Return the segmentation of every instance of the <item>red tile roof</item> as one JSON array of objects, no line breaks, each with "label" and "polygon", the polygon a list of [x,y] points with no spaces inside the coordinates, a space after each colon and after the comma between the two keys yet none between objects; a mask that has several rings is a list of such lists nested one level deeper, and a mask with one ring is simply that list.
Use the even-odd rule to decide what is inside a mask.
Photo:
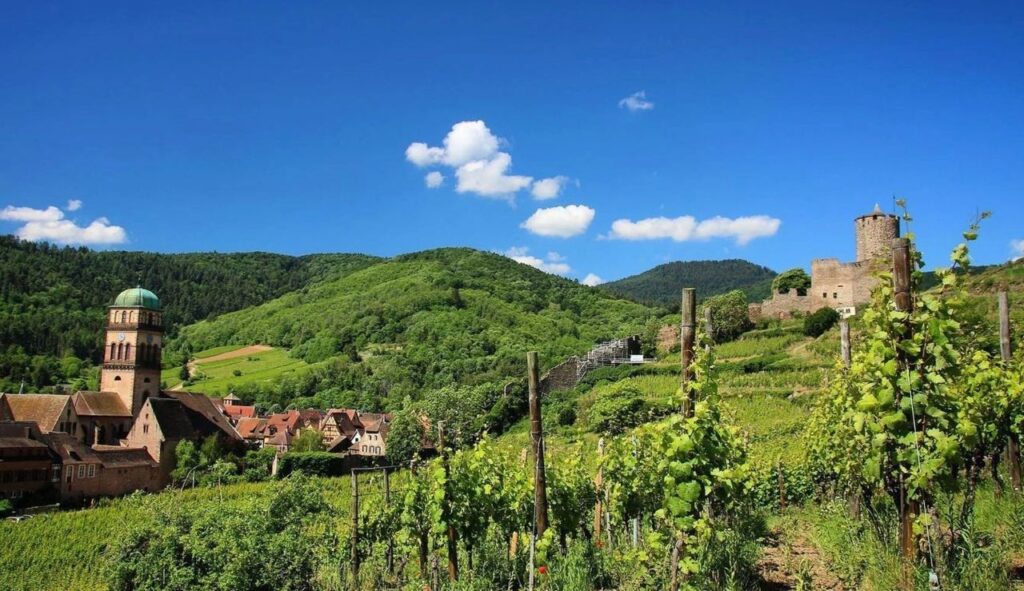
[{"label": "red tile roof", "polygon": [[55,429],[70,400],[70,395],[52,394],[2,394],[13,414],[13,419],[19,421],[28,421],[36,423],[42,432],[48,432]]},{"label": "red tile roof", "polygon": [[222,408],[229,417],[237,419],[244,418],[251,418],[256,416],[256,410],[255,406],[235,405],[226,405]]},{"label": "red tile roof", "polygon": [[120,417],[131,418],[131,410],[125,407],[118,394],[111,392],[102,392],[80,391],[74,394],[72,399],[76,413],[81,417],[97,416],[108,417]]}]

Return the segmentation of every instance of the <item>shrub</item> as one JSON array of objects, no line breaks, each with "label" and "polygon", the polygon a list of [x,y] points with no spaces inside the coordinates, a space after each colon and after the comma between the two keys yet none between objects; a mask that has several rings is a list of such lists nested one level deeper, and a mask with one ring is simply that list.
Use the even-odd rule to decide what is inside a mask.
[{"label": "shrub", "polygon": [[811,337],[817,337],[823,334],[833,327],[840,320],[840,315],[835,309],[825,307],[804,318],[803,330],[804,334]]},{"label": "shrub", "polygon": [[343,456],[326,452],[292,452],[283,454],[280,460],[278,476],[284,477],[294,472],[300,472],[312,476],[339,476],[345,473],[345,460]]},{"label": "shrub", "polygon": [[569,404],[560,408],[556,416],[556,421],[559,426],[569,426],[575,423],[577,416],[575,405]]},{"label": "shrub", "polygon": [[647,417],[649,408],[639,391],[630,388],[602,393],[590,408],[588,414],[588,423],[590,430],[615,434],[620,433],[645,421]]},{"label": "shrub", "polygon": [[793,268],[778,275],[772,282],[772,290],[781,293],[788,293],[791,289],[795,289],[799,295],[805,295],[811,284],[811,279],[802,268]]},{"label": "shrub", "polygon": [[749,318],[748,305],[746,296],[741,290],[735,290],[728,293],[708,298],[703,305],[712,309],[713,340],[720,343],[730,341],[738,337],[753,326]]}]

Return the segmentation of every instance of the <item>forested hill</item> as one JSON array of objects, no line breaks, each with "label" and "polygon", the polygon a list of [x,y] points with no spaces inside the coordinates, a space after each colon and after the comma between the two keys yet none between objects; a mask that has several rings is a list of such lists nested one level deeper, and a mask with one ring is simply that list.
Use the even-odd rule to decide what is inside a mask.
[{"label": "forested hill", "polygon": [[[193,351],[226,345],[266,344],[292,349],[292,355],[311,363],[339,357],[328,372],[321,372],[316,383],[295,383],[266,388],[268,394],[291,391],[290,398],[317,393],[330,398],[317,401],[318,405],[359,404],[397,408],[406,396],[419,400],[425,391],[453,385],[471,386],[489,383],[497,393],[507,380],[524,376],[526,350],[538,350],[545,369],[569,355],[585,352],[597,342],[639,332],[655,314],[655,310],[541,271],[499,255],[463,248],[449,248],[396,257],[335,280],[317,283],[258,306],[185,327],[173,347],[183,347],[186,341]],[[262,397],[237,385],[235,392],[249,399]],[[369,397],[362,401],[350,398],[354,395]]]},{"label": "forested hill", "polygon": [[[221,254],[217,253],[165,254],[138,252],[97,251],[21,241],[11,236],[0,236],[0,354],[6,354],[11,347],[20,346],[26,355],[71,356],[98,361],[105,308],[120,291],[141,284],[158,294],[166,311],[165,318],[171,333],[179,326],[262,303],[320,280],[338,277],[381,260],[367,255],[334,254],[297,257],[265,253]],[[0,357],[0,379],[8,377]]]},{"label": "forested hill", "polygon": [[679,305],[680,292],[683,287],[695,287],[700,299],[738,289],[746,293],[748,301],[761,301],[770,295],[771,283],[776,273],[770,269],[739,259],[675,262],[660,265],[642,273],[605,284],[601,287],[614,293],[640,301],[672,308]]}]

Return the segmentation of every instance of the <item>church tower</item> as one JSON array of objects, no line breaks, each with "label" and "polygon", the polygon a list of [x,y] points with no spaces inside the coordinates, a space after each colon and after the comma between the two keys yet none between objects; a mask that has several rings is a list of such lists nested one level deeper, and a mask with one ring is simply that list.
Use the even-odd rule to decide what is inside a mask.
[{"label": "church tower", "polygon": [[160,302],[155,294],[140,287],[124,290],[108,309],[106,337],[100,387],[101,391],[116,392],[127,410],[135,417],[147,398],[159,393],[160,385],[162,336],[164,332]]}]

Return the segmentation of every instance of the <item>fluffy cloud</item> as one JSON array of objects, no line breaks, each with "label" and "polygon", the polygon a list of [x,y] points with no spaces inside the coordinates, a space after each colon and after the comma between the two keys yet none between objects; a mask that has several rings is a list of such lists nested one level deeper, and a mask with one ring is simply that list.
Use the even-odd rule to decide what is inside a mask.
[{"label": "fluffy cloud", "polygon": [[1012,259],[1016,260],[1024,258],[1024,239],[1013,239],[1010,244],[1012,253]]},{"label": "fluffy cloud", "polygon": [[[535,197],[542,199],[553,198],[559,194],[566,178],[560,176],[538,180],[535,184],[532,176],[510,174],[512,160],[509,153],[500,149],[507,143],[492,133],[483,120],[457,122],[442,141],[442,146],[431,146],[423,142],[414,142],[407,147],[405,154],[407,160],[418,167],[445,166],[453,170],[457,181],[455,190],[460,193],[472,193],[486,197],[511,198],[519,191],[532,186]],[[426,178],[427,186],[433,188],[440,185],[431,185],[433,172]]]},{"label": "fluffy cloud", "polygon": [[653,109],[655,105],[652,101],[647,100],[645,91],[641,90],[625,98],[621,99],[618,103],[619,107],[627,109],[633,112]]},{"label": "fluffy cloud", "polygon": [[425,183],[428,188],[436,188],[442,185],[444,181],[445,177],[441,172],[433,171],[428,173],[425,177]]},{"label": "fluffy cloud", "polygon": [[74,212],[81,208],[82,204],[83,204],[81,200],[73,199],[68,201],[65,209],[70,212]]},{"label": "fluffy cloud", "polygon": [[[105,218],[98,218],[86,226],[79,226],[74,222],[65,218],[64,212],[52,205],[43,210],[26,207],[6,206],[0,213],[0,220],[21,222],[25,223],[14,233],[21,239],[32,241],[47,241],[60,244],[77,245],[101,245],[120,244],[127,241],[127,235],[123,227],[113,225]],[[68,205],[68,211],[74,211],[80,207],[81,201],[73,200]]]},{"label": "fluffy cloud", "polygon": [[593,273],[588,273],[581,283],[588,286],[593,287],[601,284],[605,282],[602,278],[597,275]]},{"label": "fluffy cloud", "polygon": [[565,275],[571,272],[571,268],[569,264],[565,262],[565,258],[556,252],[549,252],[546,260],[530,255],[527,247],[511,247],[502,254],[520,263],[528,265],[550,274]]},{"label": "fluffy cloud", "polygon": [[706,240],[714,238],[732,238],[740,245],[745,245],[755,238],[768,237],[776,234],[781,223],[779,219],[762,215],[740,217],[732,219],[719,216],[698,222],[693,216],[683,216],[675,218],[656,217],[634,221],[627,219],[620,219],[613,222],[609,238],[631,240],[671,239],[678,242],[696,240]]},{"label": "fluffy cloud", "polygon": [[456,191],[460,193],[472,192],[487,197],[501,197],[508,196],[530,185],[532,178],[527,176],[507,175],[506,173],[511,165],[511,155],[500,151],[490,160],[478,160],[469,162],[459,167],[455,172],[457,180]]},{"label": "fluffy cloud", "polygon": [[586,231],[595,216],[595,210],[584,205],[569,205],[541,209],[537,210],[520,226],[535,234],[545,236],[567,238],[581,234]]},{"label": "fluffy cloud", "polygon": [[60,209],[54,206],[50,206],[43,210],[26,207],[7,206],[2,210],[0,210],[0,220],[24,222],[40,222],[55,221],[63,219],[64,215]]},{"label": "fluffy cloud", "polygon": [[542,200],[552,199],[558,197],[562,190],[565,184],[569,179],[564,176],[557,176],[555,177],[541,179],[534,182],[531,189],[531,193],[535,199]]}]

